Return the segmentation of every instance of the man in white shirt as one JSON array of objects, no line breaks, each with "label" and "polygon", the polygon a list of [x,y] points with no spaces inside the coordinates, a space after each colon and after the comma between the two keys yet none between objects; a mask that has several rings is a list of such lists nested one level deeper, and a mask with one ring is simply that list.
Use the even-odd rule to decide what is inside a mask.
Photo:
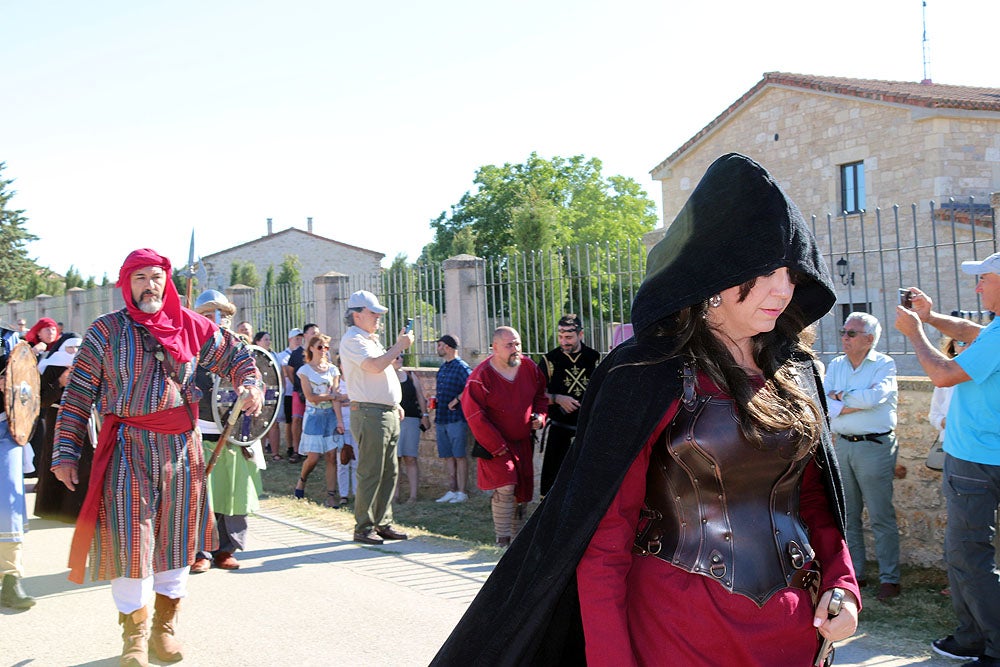
[{"label": "man in white shirt", "polygon": [[875,316],[862,312],[853,312],[848,316],[840,333],[844,354],[833,359],[828,366],[824,382],[827,392],[832,431],[836,434],[835,449],[843,479],[847,511],[846,522],[846,537],[859,582],[863,583],[866,557],[861,512],[867,506],[875,541],[880,583],[876,598],[883,602],[900,594],[899,535],[893,499],[893,485],[897,455],[896,427],[898,393],[895,364],[892,358],[873,349],[881,336],[881,326]]},{"label": "man in white shirt", "polygon": [[400,406],[401,386],[391,362],[414,342],[414,335],[402,330],[393,346],[386,350],[379,341],[377,333],[381,317],[387,310],[371,292],[360,290],[349,297],[345,322],[348,328],[341,340],[339,349],[343,374],[351,396],[351,430],[358,447],[357,485],[355,503],[355,522],[354,541],[366,544],[382,544],[384,539],[393,540],[407,539],[407,535],[391,529],[392,511],[390,503],[398,472],[396,450],[403,411]]}]

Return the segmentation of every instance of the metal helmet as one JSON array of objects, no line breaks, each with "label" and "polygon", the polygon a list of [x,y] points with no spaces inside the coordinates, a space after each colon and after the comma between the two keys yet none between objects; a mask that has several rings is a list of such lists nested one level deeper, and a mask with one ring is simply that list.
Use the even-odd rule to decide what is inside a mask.
[{"label": "metal helmet", "polygon": [[221,325],[225,318],[230,318],[236,313],[236,308],[223,293],[213,289],[209,289],[199,295],[195,301],[193,310]]}]

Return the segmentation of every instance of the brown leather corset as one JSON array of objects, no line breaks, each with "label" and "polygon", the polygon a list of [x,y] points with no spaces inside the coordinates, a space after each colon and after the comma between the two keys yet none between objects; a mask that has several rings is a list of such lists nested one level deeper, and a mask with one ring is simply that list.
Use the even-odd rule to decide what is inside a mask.
[{"label": "brown leather corset", "polygon": [[798,514],[801,479],[810,456],[797,456],[793,448],[777,433],[760,450],[747,441],[740,430],[731,400],[705,396],[694,396],[689,383],[687,393],[678,413],[659,440],[654,444],[647,474],[646,496],[633,553],[654,556],[682,569],[714,579],[730,591],[746,596],[761,606],[777,591],[788,586],[803,587],[802,580],[814,556],[806,529]]}]

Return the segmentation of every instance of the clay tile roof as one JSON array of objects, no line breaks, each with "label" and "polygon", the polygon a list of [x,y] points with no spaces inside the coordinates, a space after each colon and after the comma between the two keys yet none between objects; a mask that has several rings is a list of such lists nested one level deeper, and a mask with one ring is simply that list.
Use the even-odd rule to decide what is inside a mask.
[{"label": "clay tile roof", "polygon": [[827,77],[768,71],[760,81],[666,159],[653,169],[654,173],[672,162],[700,139],[723,122],[737,109],[767,86],[778,85],[850,96],[883,102],[933,109],[957,109],[979,111],[1000,112],[1000,88],[992,88],[929,83],[886,81],[840,77]]}]

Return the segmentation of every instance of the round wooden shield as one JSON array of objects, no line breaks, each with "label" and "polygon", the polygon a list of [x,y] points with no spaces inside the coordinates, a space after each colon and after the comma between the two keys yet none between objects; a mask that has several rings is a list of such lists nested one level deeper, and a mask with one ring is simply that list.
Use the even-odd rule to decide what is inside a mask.
[{"label": "round wooden shield", "polygon": [[[283,378],[280,365],[272,354],[263,348],[255,345],[246,345],[261,376],[263,384],[264,401],[261,414],[255,417],[245,414],[241,415],[234,425],[229,437],[229,443],[246,447],[263,438],[274,424],[282,402]],[[216,376],[211,404],[214,419],[221,432],[238,395],[229,378]]]},{"label": "round wooden shield", "polygon": [[40,411],[40,380],[35,353],[27,342],[21,341],[13,349],[9,355],[6,370],[4,374],[4,398],[9,430],[15,442],[23,446],[29,441]]}]

